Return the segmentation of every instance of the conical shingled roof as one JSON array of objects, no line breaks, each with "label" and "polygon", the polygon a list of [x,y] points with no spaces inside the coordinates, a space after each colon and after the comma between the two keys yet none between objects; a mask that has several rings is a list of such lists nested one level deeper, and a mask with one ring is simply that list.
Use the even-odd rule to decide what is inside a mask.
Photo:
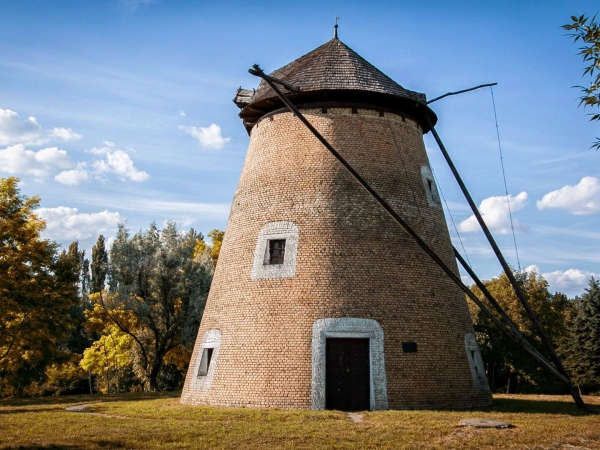
[{"label": "conical shingled roof", "polygon": [[[279,87],[298,108],[329,104],[342,104],[358,108],[366,107],[410,115],[418,122],[424,132],[429,131],[429,121],[434,124],[438,121],[434,112],[427,107],[426,95],[405,89],[342,42],[336,36],[321,46],[290,63],[274,71],[270,75],[300,88],[300,92],[292,92],[282,86]],[[261,117],[284,106],[275,93],[262,79],[256,91],[242,89],[238,89],[234,102],[241,108],[240,116],[249,132]]]},{"label": "conical shingled roof", "polygon": [[[427,99],[424,94],[407,90],[386,75],[337,38],[334,38],[307,54],[271,73],[271,76],[284,80],[300,88],[301,92],[325,90],[347,90],[375,92],[409,98],[425,104]],[[265,81],[262,80],[250,103],[255,103],[268,98],[275,97],[275,94]]]}]

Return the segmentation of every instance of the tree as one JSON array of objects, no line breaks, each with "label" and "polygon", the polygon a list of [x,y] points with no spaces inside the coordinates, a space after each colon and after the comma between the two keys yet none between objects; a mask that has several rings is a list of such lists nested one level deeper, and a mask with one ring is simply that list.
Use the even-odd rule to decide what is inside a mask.
[{"label": "tree", "polygon": [[89,347],[92,341],[89,336],[84,327],[86,319],[84,314],[91,306],[89,299],[89,261],[85,257],[85,250],[79,250],[79,246],[77,241],[70,243],[68,250],[62,252],[60,257],[64,259],[69,259],[74,271],[73,283],[73,287],[76,291],[78,296],[78,301],[72,305],[69,311],[70,321],[70,333],[66,340],[61,346],[65,351],[76,354],[82,354],[85,348]]},{"label": "tree", "polygon": [[[137,375],[143,380],[145,390],[154,391],[158,389],[158,379],[167,354],[179,348],[191,352],[210,285],[213,269],[211,264],[205,264],[194,259],[194,249],[201,236],[192,229],[185,233],[179,232],[174,224],[170,223],[161,232],[153,222],[148,229],[131,236],[121,224],[111,250],[108,275],[110,296],[100,293],[100,301],[107,315],[122,332],[130,336],[133,340],[134,366]],[[124,321],[114,311],[126,312],[129,316]]]},{"label": "tree", "polygon": [[207,235],[211,240],[211,245],[209,245],[205,242],[201,233],[199,233],[196,245],[194,251],[194,257],[200,261],[207,257],[211,260],[214,267],[216,267],[225,232],[217,229],[213,229]]},{"label": "tree", "polygon": [[101,292],[104,288],[107,275],[109,258],[106,249],[104,235],[99,235],[96,243],[92,249],[91,276],[91,287],[90,292],[92,293]]},{"label": "tree", "polygon": [[[477,338],[486,366],[486,370],[491,388],[495,390],[505,385],[508,392],[524,388],[531,390],[558,391],[563,388],[525,352],[501,332],[489,318],[479,311],[476,311],[470,306]],[[568,330],[565,324],[566,311],[570,305],[562,294],[551,294],[545,279],[536,273],[523,271],[516,274],[517,280],[528,298],[531,306],[549,337],[556,342],[564,338]],[[517,298],[505,273],[484,283],[486,287],[519,328],[530,343],[534,345],[542,354],[546,352],[527,314]],[[478,287],[472,287],[473,292],[486,304],[487,302]]]},{"label": "tree", "polygon": [[[579,48],[579,54],[587,65],[583,72],[583,76],[589,75],[592,79],[589,87],[581,86],[577,86],[580,90],[582,94],[580,98],[580,105],[595,107],[600,107],[600,25],[596,20],[596,16],[590,18],[583,15],[579,16],[571,16],[571,23],[563,25],[562,28],[572,32],[568,34],[575,42],[581,41],[584,45]],[[597,137],[591,148],[600,149],[600,138]],[[596,121],[600,120],[600,114],[590,114],[590,121]]]},{"label": "tree", "polygon": [[0,387],[3,395],[21,395],[29,383],[43,379],[45,369],[62,354],[59,345],[69,334],[69,310],[78,301],[76,264],[65,252],[57,257],[57,244],[39,237],[46,225],[33,211],[39,206],[40,198],[21,195],[18,186],[19,178],[10,177],[6,179],[0,179],[0,275],[0,352]]},{"label": "tree", "polygon": [[213,229],[213,230],[209,232],[207,236],[211,239],[211,251],[210,255],[212,259],[214,266],[216,266],[220,252],[220,251],[224,237],[224,232],[217,229]]},{"label": "tree", "polygon": [[574,383],[587,390],[593,391],[600,389],[600,282],[592,277],[587,288],[581,298],[577,299],[576,312],[571,329],[571,339],[566,361],[567,366],[571,371]]},{"label": "tree", "polygon": [[104,393],[111,393],[111,381],[114,387],[113,392],[121,392],[120,381],[122,377],[122,372],[130,368],[132,359],[131,348],[133,340],[130,335],[123,332],[114,324],[110,324],[104,328],[104,334],[88,348],[84,351],[82,360],[80,362],[81,368],[95,375],[99,376],[102,382],[99,388]]}]

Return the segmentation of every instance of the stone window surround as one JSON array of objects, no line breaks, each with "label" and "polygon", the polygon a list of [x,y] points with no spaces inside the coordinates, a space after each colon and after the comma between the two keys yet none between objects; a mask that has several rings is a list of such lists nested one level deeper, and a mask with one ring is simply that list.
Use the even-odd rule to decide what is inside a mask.
[{"label": "stone window surround", "polygon": [[486,392],[490,391],[480,350],[478,346],[477,341],[473,333],[465,333],[465,348],[473,380],[473,381],[478,392]]},{"label": "stone window surround", "polygon": [[[254,258],[251,276],[251,280],[283,278],[290,278],[295,276],[297,251],[299,238],[299,232],[297,227],[293,222],[285,221],[269,222],[261,228],[258,236],[254,254]],[[269,264],[269,241],[285,239],[285,254],[283,264],[277,264],[273,265]]]},{"label": "stone window surround", "polygon": [[[221,331],[217,329],[212,329],[205,332],[200,348],[199,347],[193,374],[191,389],[197,389],[206,390],[210,389],[213,380],[221,343]],[[199,371],[202,357],[205,349],[212,348],[213,350],[211,361],[208,368],[208,373],[204,376],[199,376],[197,375]]]},{"label": "stone window surround", "polygon": [[325,409],[325,377],[326,371],[325,366],[326,338],[368,338],[370,342],[370,410],[388,410],[387,389],[383,340],[383,331],[377,320],[358,318],[327,318],[316,320],[313,324],[312,347],[312,372],[311,395],[311,409],[316,410]]},{"label": "stone window surround", "polygon": [[431,170],[429,166],[421,166],[421,172],[423,183],[425,189],[427,200],[430,206],[436,207],[441,209],[442,207],[440,196],[436,183]]}]

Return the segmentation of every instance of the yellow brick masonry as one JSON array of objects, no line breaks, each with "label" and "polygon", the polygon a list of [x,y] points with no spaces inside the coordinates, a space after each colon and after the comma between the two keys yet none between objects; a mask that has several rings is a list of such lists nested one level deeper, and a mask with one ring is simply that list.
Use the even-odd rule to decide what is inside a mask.
[{"label": "yellow brick masonry", "polygon": [[[312,324],[322,318],[354,317],[378,320],[383,330],[389,408],[397,409],[414,408],[474,407],[490,404],[491,394],[475,389],[465,350],[464,334],[473,331],[464,295],[416,244],[392,220],[291,113],[281,111],[262,118],[253,129],[247,156],[233,203],[219,259],[182,396],[182,403],[211,405],[310,409],[311,405]],[[412,118],[368,109],[335,108],[302,110],[308,119],[350,163],[457,273],[457,269],[442,209],[428,205],[420,167],[429,165],[420,128]],[[291,221],[300,229],[295,277],[251,280],[251,272],[258,233],[265,224],[278,221]],[[210,390],[191,388],[203,333],[212,329],[221,330],[222,340]],[[403,353],[401,342],[417,342],[418,353]]]}]

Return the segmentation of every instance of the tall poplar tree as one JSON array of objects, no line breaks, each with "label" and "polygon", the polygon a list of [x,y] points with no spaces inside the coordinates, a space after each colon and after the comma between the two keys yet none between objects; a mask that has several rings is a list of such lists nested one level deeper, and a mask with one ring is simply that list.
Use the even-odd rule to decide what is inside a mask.
[{"label": "tall poplar tree", "polygon": [[571,372],[573,381],[585,390],[595,391],[600,389],[600,281],[592,277],[587,288],[582,296],[577,301],[577,312],[574,318],[571,330],[571,340],[567,360],[567,365]]},{"label": "tall poplar tree", "polygon": [[92,293],[101,292],[104,288],[108,270],[109,257],[105,247],[105,241],[104,236],[100,234],[95,245],[93,246],[92,251],[91,274],[91,281],[90,292]]}]

